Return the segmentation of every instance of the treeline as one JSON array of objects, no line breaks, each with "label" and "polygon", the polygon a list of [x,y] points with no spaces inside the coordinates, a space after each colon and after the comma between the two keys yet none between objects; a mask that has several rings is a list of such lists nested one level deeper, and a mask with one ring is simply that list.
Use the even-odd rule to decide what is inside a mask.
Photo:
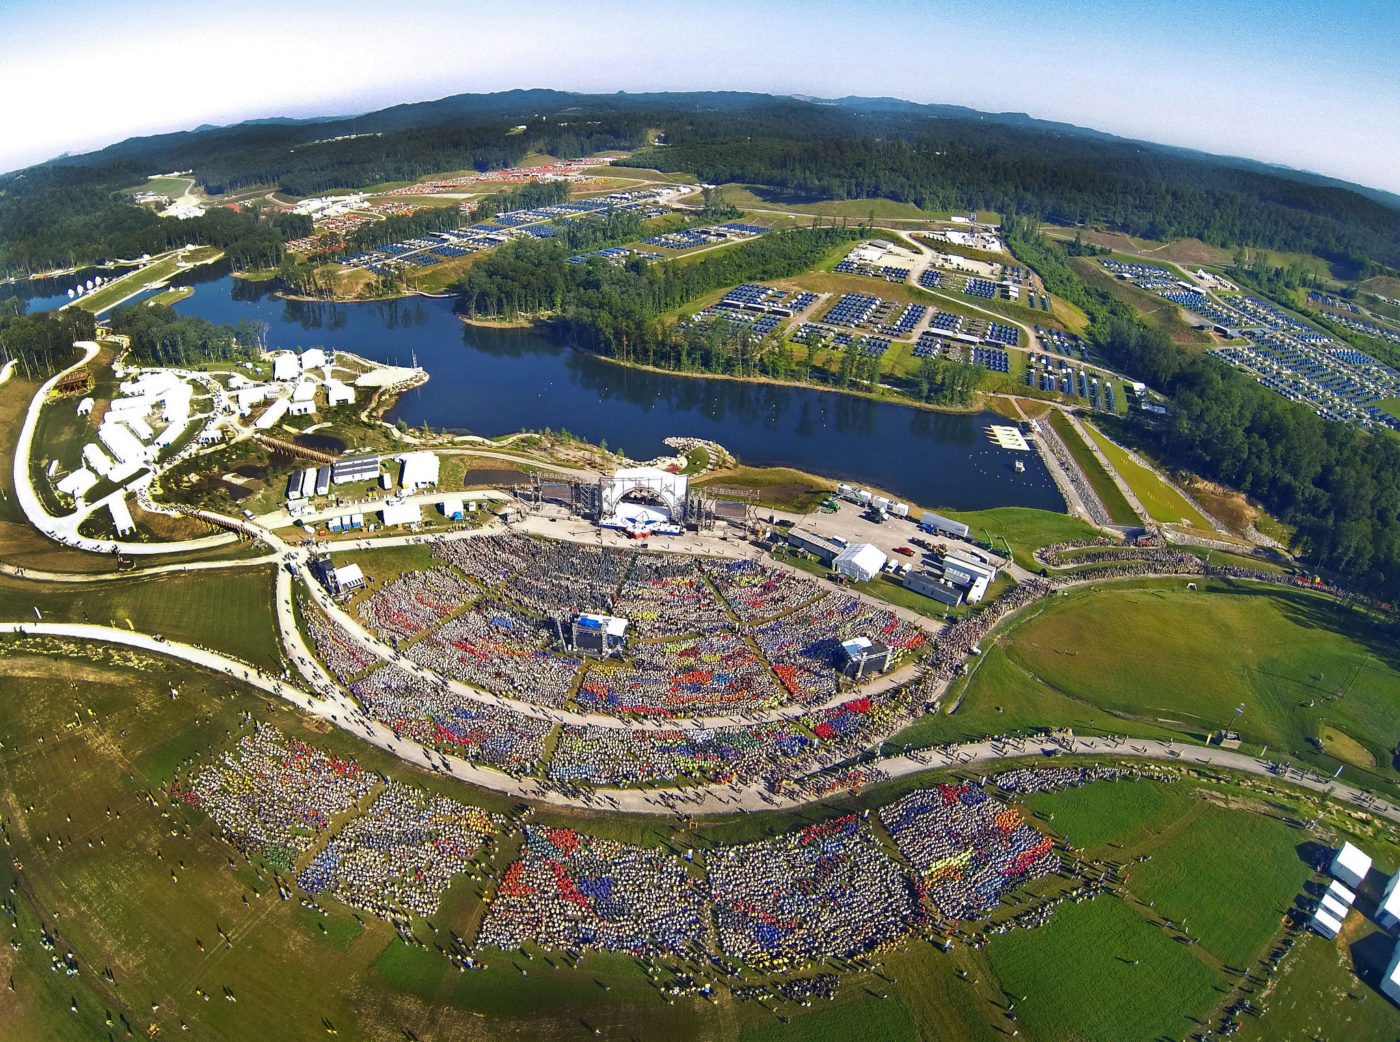
[{"label": "treeline", "polygon": [[528,182],[490,195],[477,202],[469,217],[472,222],[480,222],[488,220],[499,213],[558,205],[568,201],[570,194],[569,182],[554,180],[539,180]]},{"label": "treeline", "polygon": [[27,315],[23,309],[23,302],[14,297],[0,302],[0,366],[12,360],[28,376],[44,376],[73,362],[73,344],[76,340],[93,340],[96,330],[95,318],[78,307]]},{"label": "treeline", "polygon": [[156,254],[187,243],[222,248],[234,266],[242,268],[274,267],[281,261],[284,241],[311,232],[310,218],[289,214],[261,215],[255,208],[238,211],[216,207],[200,217],[184,220],[161,218],[145,206],[137,206],[116,191],[121,184],[140,179],[129,171],[94,171],[42,168],[26,173],[22,182],[11,182],[0,196],[0,274],[23,274]]},{"label": "treeline", "polygon": [[1039,214],[1059,225],[1095,224],[1155,239],[1194,237],[1221,247],[1243,245],[1312,253],[1363,271],[1371,261],[1400,266],[1400,210],[1353,191],[1165,148],[1093,135],[967,119],[933,118],[912,113],[855,113],[837,108],[797,120],[781,106],[738,114],[709,114],[668,125],[667,146],[639,150],[623,164],[693,173],[705,183],[741,182],[767,186],[794,200],[882,197],[934,210],[968,209]]},{"label": "treeline", "polygon": [[1233,368],[1203,354],[1187,353],[1162,332],[1144,326],[1124,303],[1080,281],[1060,249],[1038,234],[1027,218],[1008,218],[1002,227],[1008,243],[1019,259],[1039,271],[1049,291],[1075,303],[1091,315],[1090,340],[1113,364],[1164,392],[1170,403],[1166,420],[1142,426],[1143,435],[1165,461],[1248,493],[1296,530],[1297,545],[1323,566],[1343,576],[1360,590],[1393,599],[1400,596],[1400,443],[1390,437],[1377,437],[1351,425],[1324,421],[1304,405],[1288,401]]},{"label": "treeline", "polygon": [[650,263],[636,259],[618,266],[596,257],[579,264],[568,263],[569,248],[551,241],[520,240],[498,250],[470,268],[456,286],[460,310],[471,317],[514,318],[527,314],[548,315],[557,334],[576,346],[618,360],[675,369],[748,374],[758,362],[748,339],[687,332],[688,324],[663,321],[663,316],[712,291],[748,281],[792,276],[810,268],[837,244],[855,239],[856,231],[832,227],[815,227],[774,233],[692,259]]},{"label": "treeline", "polygon": [[112,314],[111,323],[113,331],[130,337],[132,358],[140,363],[158,366],[185,367],[211,361],[239,360],[249,358],[264,348],[266,331],[264,325],[248,320],[241,320],[237,325],[217,324],[198,317],[180,315],[170,307],[141,305],[122,308]]}]

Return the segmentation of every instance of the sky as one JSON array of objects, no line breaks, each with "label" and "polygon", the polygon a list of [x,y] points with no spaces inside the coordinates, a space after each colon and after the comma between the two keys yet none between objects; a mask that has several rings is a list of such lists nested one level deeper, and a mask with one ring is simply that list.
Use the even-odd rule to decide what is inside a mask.
[{"label": "sky", "polygon": [[344,115],[457,93],[543,87],[590,92],[729,89],[836,97],[853,94],[965,105],[986,111],[1018,111],[1131,137],[1280,163],[1400,193],[1400,33],[1394,32],[1396,0],[1198,0],[1168,5],[1125,0],[1058,0],[1047,4],[988,0],[798,0],[644,0],[531,0],[517,4],[471,0],[339,0],[335,3],[258,0],[65,0],[0,0],[0,170],[14,169],[66,152],[88,151],[128,137],[269,116]]}]

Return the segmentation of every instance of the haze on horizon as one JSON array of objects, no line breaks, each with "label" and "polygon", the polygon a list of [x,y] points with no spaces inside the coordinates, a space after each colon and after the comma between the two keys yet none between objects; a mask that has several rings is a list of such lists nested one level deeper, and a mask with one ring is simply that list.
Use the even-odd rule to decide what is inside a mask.
[{"label": "haze on horizon", "polygon": [[1389,31],[1394,9],[1379,0],[1336,6],[1313,0],[1204,0],[1191,10],[1104,0],[1066,0],[1046,7],[995,0],[886,0],[855,5],[821,0],[694,4],[601,0],[584,9],[554,0],[539,0],[524,10],[465,0],[426,0],[397,6],[360,0],[292,7],[263,0],[212,0],[196,7],[170,0],[134,0],[118,5],[76,0],[64,5],[6,0],[0,3],[0,97],[19,99],[0,114],[0,170],[15,169],[68,152],[93,150],[128,137],[271,116],[345,115],[448,95],[537,87],[598,93],[663,90],[748,90],[776,94],[889,96],[996,111],[1020,111],[1130,137],[1277,163],[1400,193],[1400,38]]}]

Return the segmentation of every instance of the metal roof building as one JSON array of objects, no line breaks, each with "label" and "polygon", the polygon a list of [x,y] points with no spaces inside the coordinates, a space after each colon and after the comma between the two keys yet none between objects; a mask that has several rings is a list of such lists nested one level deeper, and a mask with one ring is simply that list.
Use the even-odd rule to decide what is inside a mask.
[{"label": "metal roof building", "polygon": [[1361,886],[1372,865],[1372,858],[1349,842],[1345,842],[1331,863],[1330,874],[1353,889]]}]

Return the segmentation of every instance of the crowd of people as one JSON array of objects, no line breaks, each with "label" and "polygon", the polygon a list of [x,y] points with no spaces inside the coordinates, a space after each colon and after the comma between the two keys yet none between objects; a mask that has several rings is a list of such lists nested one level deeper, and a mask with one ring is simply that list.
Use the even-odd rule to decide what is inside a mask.
[{"label": "crowd of people", "polygon": [[305,621],[308,634],[319,658],[333,676],[344,679],[355,676],[377,664],[380,660],[342,627],[327,619],[314,607],[303,605],[302,615]]},{"label": "crowd of people", "polygon": [[601,786],[620,786],[653,783],[710,783],[762,777],[816,748],[817,743],[800,727],[789,721],[775,721],[733,727],[683,730],[654,730],[568,725],[563,727],[547,771],[553,781]]},{"label": "crowd of people", "polygon": [[905,872],[886,854],[867,824],[852,814],[768,840],[709,851],[707,861],[720,945],[725,954],[762,968],[776,970],[873,951],[905,932],[920,916],[918,897]]},{"label": "crowd of people", "polygon": [[641,848],[577,833],[571,829],[527,825],[520,858],[509,866],[488,908],[476,943],[505,950],[519,949],[527,943],[574,951],[597,949],[642,956],[701,954],[705,932],[704,889],[683,861],[664,850]]},{"label": "crowd of people", "polygon": [[968,657],[997,623],[1010,614],[1025,607],[1049,593],[1054,588],[1049,581],[1038,579],[1030,579],[1016,585],[976,614],[967,616],[945,629],[933,639],[929,661],[935,677],[950,678],[960,670]]},{"label": "crowd of people", "polygon": [[298,740],[285,737],[277,728],[259,724],[252,733],[242,737],[233,749],[197,771],[186,784],[178,780],[171,785],[173,798],[209,815],[227,840],[246,852],[257,852],[270,863],[287,868],[336,818],[357,804],[372,788],[375,776],[362,770],[355,762],[337,757]]},{"label": "crowd of people", "polygon": [[991,775],[985,780],[1005,792],[1019,795],[1055,791],[1073,787],[1078,787],[1098,781],[1115,781],[1148,777],[1161,780],[1169,780],[1176,777],[1150,764],[1119,765],[1093,765],[1084,766],[1020,768]]},{"label": "crowd of people", "polygon": [[689,716],[762,710],[782,704],[787,699],[766,664],[738,634],[723,631],[658,641],[632,643],[625,662],[607,662],[591,665],[580,686],[576,700],[582,709],[621,713],[667,716]]},{"label": "crowd of people", "polygon": [[479,595],[479,591],[465,580],[453,569],[442,567],[424,571],[407,572],[382,585],[358,605],[357,614],[366,627],[382,639],[394,642],[412,640]]},{"label": "crowd of people", "polygon": [[734,629],[734,625],[714,589],[702,574],[697,558],[672,554],[638,555],[612,606],[615,613],[628,619],[635,636],[648,639],[690,635],[706,635]]},{"label": "crowd of people", "polygon": [[940,785],[933,789],[917,791],[881,809],[879,818],[903,855],[919,872],[926,897],[945,918],[956,920],[978,919],[999,905],[1005,895],[1022,882],[1052,873],[1061,865],[1050,838],[1026,824],[1019,810],[990,796],[979,786],[964,783]]},{"label": "crowd of people", "polygon": [[789,613],[818,599],[824,592],[822,587],[813,580],[786,570],[773,568],[756,561],[743,560],[705,562],[704,571],[739,620],[746,625],[770,620]]},{"label": "crowd of people", "polygon": [[428,747],[441,747],[467,760],[518,775],[533,773],[544,754],[544,740],[551,727],[548,721],[525,715],[502,705],[493,705],[466,699],[442,683],[409,672],[389,663],[349,686],[370,717],[389,726],[398,736]]},{"label": "crowd of people", "polygon": [[402,930],[411,930],[411,918],[435,915],[441,899],[455,877],[466,872],[504,822],[476,808],[399,783],[390,783],[364,814],[353,819],[318,852],[298,876],[298,886],[312,894],[329,893],[343,903],[394,922]]},{"label": "crowd of people", "polygon": [[1040,425],[1040,443],[1053,456],[1092,520],[1097,525],[1106,526],[1113,522],[1098,493],[1092,487],[1079,464],[1072,456],[1051,424],[1047,422]]},{"label": "crowd of people", "polygon": [[405,653],[410,660],[439,674],[491,692],[533,704],[562,707],[567,700],[582,664],[581,659],[559,649],[558,631],[545,620],[529,617],[494,599],[478,601],[408,647]]},{"label": "crowd of people", "polygon": [[841,642],[854,637],[865,637],[886,643],[891,649],[893,658],[922,646],[929,639],[926,632],[887,609],[877,607],[857,597],[833,591],[775,620],[752,628],[749,633],[794,701],[802,702],[816,701],[839,693],[839,670],[842,663]]}]

